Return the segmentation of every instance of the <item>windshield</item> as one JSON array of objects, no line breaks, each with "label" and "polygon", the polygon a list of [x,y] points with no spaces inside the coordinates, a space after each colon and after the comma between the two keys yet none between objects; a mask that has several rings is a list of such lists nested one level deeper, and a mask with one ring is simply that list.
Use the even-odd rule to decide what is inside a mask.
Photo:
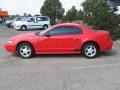
[{"label": "windshield", "polygon": [[21,20],[21,18],[14,18],[13,21],[17,21]]},{"label": "windshield", "polygon": [[19,21],[28,21],[30,19],[28,18],[23,18]]},{"label": "windshield", "polygon": [[35,32],[38,34],[36,35],[45,36],[43,35],[52,29],[52,27],[51,27],[47,29],[40,32]]}]

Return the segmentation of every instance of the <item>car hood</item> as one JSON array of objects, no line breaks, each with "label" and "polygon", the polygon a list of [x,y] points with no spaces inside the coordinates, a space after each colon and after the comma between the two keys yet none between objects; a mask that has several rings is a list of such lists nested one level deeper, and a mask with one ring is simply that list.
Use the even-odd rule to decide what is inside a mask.
[{"label": "car hood", "polygon": [[15,21],[14,24],[18,24],[19,25],[27,22],[25,21]]},{"label": "car hood", "polygon": [[28,40],[33,39],[39,37],[33,33],[27,33],[25,34],[21,34],[14,36],[9,39],[13,40]]},{"label": "car hood", "polygon": [[14,21],[12,20],[7,20],[6,23],[12,23]]}]

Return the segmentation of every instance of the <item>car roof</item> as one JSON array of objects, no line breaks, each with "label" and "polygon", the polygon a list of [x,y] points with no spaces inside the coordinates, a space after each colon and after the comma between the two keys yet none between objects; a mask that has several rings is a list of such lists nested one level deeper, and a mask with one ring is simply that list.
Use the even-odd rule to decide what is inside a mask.
[{"label": "car roof", "polygon": [[83,27],[79,24],[71,23],[62,23],[54,25],[54,27],[67,26],[79,27]]},{"label": "car roof", "polygon": [[34,17],[44,17],[48,18],[50,17],[44,16],[31,16]]},{"label": "car roof", "polygon": [[87,33],[90,32],[88,33],[93,32],[91,33],[95,32],[89,28],[86,27],[79,24],[71,23],[60,23],[62,24],[57,24],[52,27],[53,28],[61,27],[64,26],[68,26],[80,28],[83,29],[81,30],[85,32],[83,33]]}]

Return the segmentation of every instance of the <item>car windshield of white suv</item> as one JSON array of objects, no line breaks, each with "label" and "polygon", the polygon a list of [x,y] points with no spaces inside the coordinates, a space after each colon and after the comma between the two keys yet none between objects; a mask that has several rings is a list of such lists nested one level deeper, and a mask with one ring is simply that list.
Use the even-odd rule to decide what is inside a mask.
[{"label": "car windshield of white suv", "polygon": [[21,20],[21,18],[14,18],[13,21],[17,21]]},{"label": "car windshield of white suv", "polygon": [[19,21],[28,21],[30,19],[28,18],[23,18]]}]

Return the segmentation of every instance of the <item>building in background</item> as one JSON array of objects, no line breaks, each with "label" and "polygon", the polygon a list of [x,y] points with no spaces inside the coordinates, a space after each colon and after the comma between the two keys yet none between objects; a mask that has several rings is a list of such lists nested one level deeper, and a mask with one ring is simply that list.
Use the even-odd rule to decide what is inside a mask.
[{"label": "building in background", "polygon": [[0,23],[4,23],[6,19],[9,15],[8,16],[8,11],[3,11],[0,7]]}]

